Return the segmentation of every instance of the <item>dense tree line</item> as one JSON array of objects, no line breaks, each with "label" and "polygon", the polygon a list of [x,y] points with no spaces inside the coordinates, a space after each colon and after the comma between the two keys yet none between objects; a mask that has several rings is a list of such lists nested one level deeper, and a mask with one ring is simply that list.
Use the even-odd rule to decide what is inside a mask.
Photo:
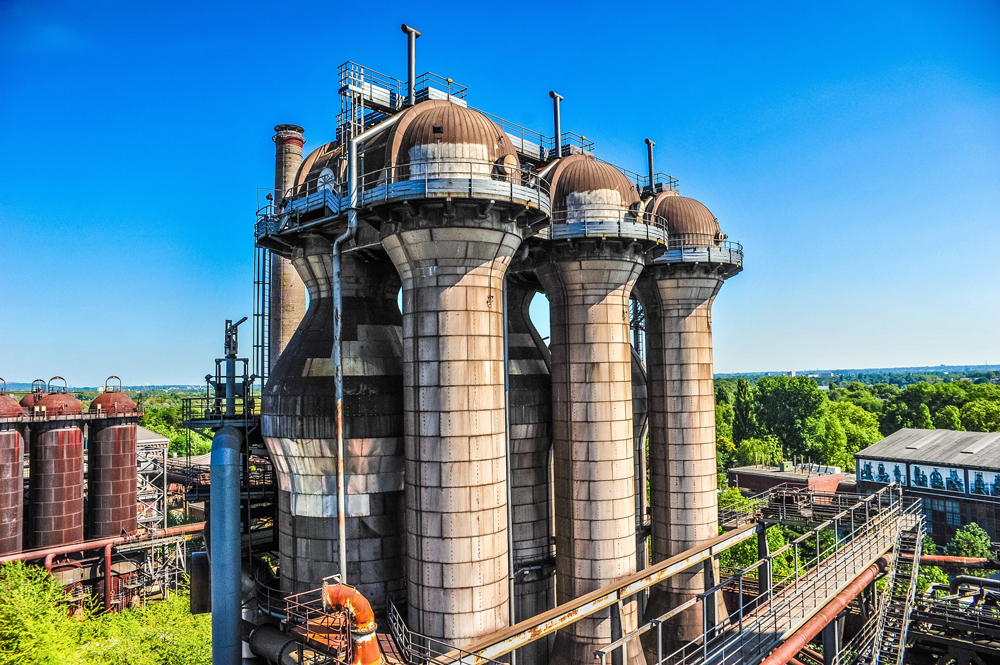
[{"label": "dense tree line", "polygon": [[824,391],[811,377],[760,377],[753,383],[744,378],[719,380],[716,384],[716,419],[719,467],[720,472],[732,467],[793,458],[841,467],[848,471],[854,468],[854,454],[902,428],[944,429],[992,432],[1000,431],[1000,385],[984,381],[978,383],[968,380],[934,383],[916,383],[901,389],[889,383],[866,384],[853,382]]},{"label": "dense tree line", "polygon": [[[157,391],[143,397],[144,414],[140,420],[142,426],[166,437],[170,440],[169,451],[171,455],[185,456],[206,454],[211,451],[211,437],[209,432],[188,431],[184,428],[181,410],[183,398],[193,394],[167,391]],[[190,434],[190,451],[188,447],[188,438]]]}]

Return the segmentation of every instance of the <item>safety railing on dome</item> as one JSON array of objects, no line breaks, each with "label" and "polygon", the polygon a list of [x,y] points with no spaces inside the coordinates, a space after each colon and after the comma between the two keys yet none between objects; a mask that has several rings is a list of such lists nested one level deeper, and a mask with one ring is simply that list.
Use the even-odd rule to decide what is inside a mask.
[{"label": "safety railing on dome", "polygon": [[622,237],[632,239],[647,240],[664,244],[667,239],[667,223],[663,217],[650,213],[644,213],[618,206],[587,206],[581,208],[554,212],[551,216],[551,226],[539,232],[539,237],[555,239],[586,237]]},{"label": "safety railing on dome", "polygon": [[666,252],[656,260],[661,263],[714,263],[731,264],[735,266],[742,266],[743,260],[743,248],[740,243],[726,240],[678,238],[669,238],[666,244],[667,246]]}]

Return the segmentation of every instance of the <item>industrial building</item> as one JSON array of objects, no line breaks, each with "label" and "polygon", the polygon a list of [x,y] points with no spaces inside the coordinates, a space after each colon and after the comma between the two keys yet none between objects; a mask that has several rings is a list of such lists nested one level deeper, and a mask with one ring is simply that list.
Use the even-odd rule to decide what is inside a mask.
[{"label": "industrial building", "polygon": [[856,454],[856,470],[858,486],[862,491],[873,491],[894,482],[902,486],[904,495],[921,498],[929,532],[937,544],[946,544],[963,525],[975,523],[982,527],[993,541],[998,541],[997,521],[1000,504],[1000,433],[990,433],[944,430],[902,429]]},{"label": "industrial building", "polygon": [[68,391],[62,376],[47,381],[35,380],[32,390],[18,401],[0,389],[0,562],[23,561],[41,564],[71,591],[71,602],[80,606],[93,598],[107,611],[120,610],[153,598],[161,598],[179,587],[186,568],[187,539],[203,530],[203,523],[167,530],[165,493],[167,441],[161,437],[136,438],[142,409],[122,389],[119,379],[112,376],[87,410]]}]

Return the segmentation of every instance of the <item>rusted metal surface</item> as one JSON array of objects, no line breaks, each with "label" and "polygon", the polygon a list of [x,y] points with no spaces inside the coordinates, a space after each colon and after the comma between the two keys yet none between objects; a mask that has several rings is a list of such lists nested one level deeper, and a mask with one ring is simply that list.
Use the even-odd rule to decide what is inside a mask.
[{"label": "rusted metal surface", "polygon": [[702,240],[708,243],[723,239],[717,219],[706,206],[697,200],[668,193],[659,194],[654,203],[653,212],[664,217],[667,221],[669,234],[671,239]]},{"label": "rusted metal surface", "polygon": [[828,624],[835,619],[866,586],[874,581],[883,570],[891,564],[891,558],[888,554],[880,557],[817,613],[790,636],[763,661],[760,665],[785,665],[811,641]]},{"label": "rusted metal surface", "polygon": [[[925,565],[943,567],[960,567],[978,569],[989,568],[993,569],[1000,568],[1000,564],[990,559],[986,558],[952,556],[940,555],[926,555],[920,554],[919,561],[921,565]],[[914,557],[912,554],[900,554],[901,558],[912,561]]]},{"label": "rusted metal surface", "polygon": [[[15,427],[0,425],[0,555],[21,551],[22,545],[23,481],[22,473],[24,448],[22,435]],[[17,409],[22,408],[14,402]],[[1,400],[7,396],[0,396]]]},{"label": "rusted metal surface", "polygon": [[552,209],[554,213],[566,210],[582,203],[588,204],[613,205],[628,208],[639,203],[640,197],[635,187],[620,170],[611,165],[583,155],[573,155],[561,159],[549,176]]},{"label": "rusted metal surface", "polygon": [[0,564],[13,561],[22,561],[51,560],[55,557],[67,554],[102,549],[109,544],[116,545],[168,538],[181,535],[188,536],[203,532],[206,524],[205,522],[198,522],[156,531],[133,538],[120,537],[81,542],[74,544],[25,551],[15,554],[0,556]]},{"label": "rusted metal surface", "polygon": [[41,399],[45,397],[48,393],[40,389],[36,389],[22,397],[19,404],[26,410],[31,410]]},{"label": "rusted metal surface", "polygon": [[[756,536],[758,525],[750,524],[713,539],[703,547],[678,555],[572,601],[508,628],[482,638],[464,647],[463,651],[477,654],[461,660],[464,665],[481,665],[491,659],[495,659],[545,635],[551,634],[581,619],[616,603],[619,598],[628,596],[649,588],[670,577],[697,565],[735,545]],[[457,662],[461,654],[457,651],[433,660],[433,665],[446,665]]]},{"label": "rusted metal surface", "polygon": [[87,533],[89,538],[113,537],[122,534],[135,534],[137,527],[137,509],[136,422],[127,423],[121,418],[110,418],[91,424],[88,448],[88,474]]},{"label": "rusted metal surface", "polygon": [[65,392],[59,392],[46,395],[34,405],[43,408],[46,416],[56,416],[63,415],[68,416],[79,415],[83,413],[82,403],[78,400]]},{"label": "rusted metal surface", "polygon": [[[54,427],[42,425],[33,435],[30,444],[31,472],[29,482],[28,520],[26,526],[26,534],[29,545],[33,548],[50,547],[79,542],[84,539],[83,520],[82,466],[83,460],[83,436],[79,426],[56,423]],[[78,401],[67,402],[66,395],[50,395],[42,400],[41,405],[51,406],[55,409],[72,409],[74,403],[80,408]]]},{"label": "rusted metal surface", "polygon": [[126,393],[118,391],[109,391],[101,394],[92,401],[89,408],[90,413],[99,413],[109,417],[114,416],[137,415],[137,407],[135,403]]}]

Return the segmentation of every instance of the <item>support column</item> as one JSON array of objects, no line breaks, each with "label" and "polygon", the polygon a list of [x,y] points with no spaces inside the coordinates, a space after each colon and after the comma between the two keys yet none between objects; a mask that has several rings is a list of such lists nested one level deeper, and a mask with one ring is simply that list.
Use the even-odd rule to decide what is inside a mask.
[{"label": "support column", "polygon": [[769,555],[769,548],[767,538],[767,531],[768,525],[762,522],[760,529],[757,533],[757,553],[758,559],[767,559],[758,569],[758,583],[760,596],[763,597],[771,592],[773,575],[772,568],[772,562],[768,559]]},{"label": "support column", "polygon": [[[509,418],[510,427],[512,503],[515,583],[515,618],[519,623],[555,606],[554,570],[554,549],[551,542],[550,465],[552,408],[548,350],[529,318],[529,306],[537,289],[508,278],[507,287]],[[517,651],[517,665],[548,665],[551,639],[545,638],[529,644]]]},{"label": "support column", "polygon": [[823,657],[824,665],[838,665],[839,661],[840,643],[839,618],[827,624],[822,630],[821,636],[823,647]]},{"label": "support column", "polygon": [[509,261],[522,241],[515,223],[503,221],[498,210],[484,213],[475,207],[458,204],[446,207],[426,206],[405,221],[382,224],[382,243],[399,272],[403,291],[404,413],[408,603],[410,629],[458,646],[507,626],[509,619],[506,448],[506,425],[503,354],[503,280]]},{"label": "support column", "polygon": [[[548,259],[535,270],[548,295],[551,311],[552,384],[557,603],[566,603],[636,571],[636,549],[631,367],[628,309],[630,292],[642,268],[641,250],[628,242],[577,240],[550,247]],[[588,665],[594,662],[594,650],[612,642],[612,612],[605,610],[581,620],[556,635],[551,663]],[[635,600],[623,606],[620,627],[624,634],[638,627]],[[630,644],[628,663],[645,663],[638,644]]]},{"label": "support column", "polygon": [[[288,344],[306,312],[306,290],[304,284],[289,259],[272,252],[269,291],[269,372],[273,369],[280,355]],[[283,124],[275,127],[276,133],[272,139],[276,147],[274,206],[277,211],[284,206],[285,196],[293,185],[301,164],[304,143],[303,128],[295,125]]]},{"label": "support column", "polygon": [[[711,324],[711,306],[723,280],[709,268],[700,268],[691,264],[654,264],[643,277],[637,290],[646,309],[647,343],[650,403],[650,480],[654,562],[658,562],[697,546],[718,535],[714,394]],[[652,590],[646,616],[653,619],[705,590],[706,579],[702,571],[678,574]],[[701,609],[693,608],[673,621],[672,640],[676,645],[695,639],[702,634]]]}]

